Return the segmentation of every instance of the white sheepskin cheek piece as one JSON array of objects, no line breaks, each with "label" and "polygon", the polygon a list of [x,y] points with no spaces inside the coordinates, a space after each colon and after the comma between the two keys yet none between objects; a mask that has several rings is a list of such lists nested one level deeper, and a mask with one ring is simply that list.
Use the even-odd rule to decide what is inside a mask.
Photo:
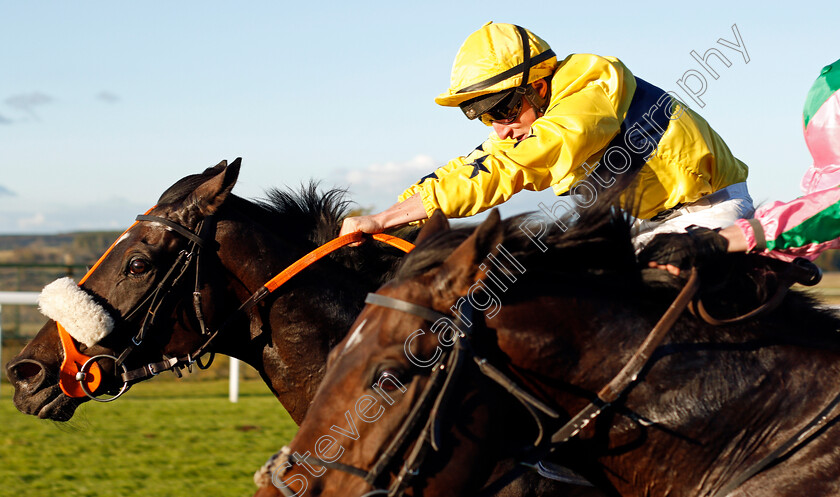
[{"label": "white sheepskin cheek piece", "polygon": [[45,316],[60,323],[73,338],[89,347],[95,344],[113,330],[114,326],[113,319],[105,309],[94,301],[92,297],[84,291],[68,276],[57,280],[44,287],[38,299],[39,309]]}]

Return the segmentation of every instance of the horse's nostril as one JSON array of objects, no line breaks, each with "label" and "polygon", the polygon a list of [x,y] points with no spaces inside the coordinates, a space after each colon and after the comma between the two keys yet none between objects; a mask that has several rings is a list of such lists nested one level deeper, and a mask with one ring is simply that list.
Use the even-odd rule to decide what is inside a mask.
[{"label": "horse's nostril", "polygon": [[30,360],[25,360],[9,366],[8,370],[10,379],[15,383],[19,382],[32,380],[43,371],[43,366],[38,362]]}]

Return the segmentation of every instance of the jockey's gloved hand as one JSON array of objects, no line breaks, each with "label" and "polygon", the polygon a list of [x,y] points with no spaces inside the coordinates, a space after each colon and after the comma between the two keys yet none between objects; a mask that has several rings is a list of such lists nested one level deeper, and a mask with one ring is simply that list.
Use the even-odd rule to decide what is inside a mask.
[{"label": "jockey's gloved hand", "polygon": [[690,226],[685,233],[669,233],[658,235],[647,244],[639,254],[639,261],[652,263],[657,266],[673,266],[682,270],[688,269],[696,265],[700,265],[727,252],[729,241],[714,230],[694,226]]}]

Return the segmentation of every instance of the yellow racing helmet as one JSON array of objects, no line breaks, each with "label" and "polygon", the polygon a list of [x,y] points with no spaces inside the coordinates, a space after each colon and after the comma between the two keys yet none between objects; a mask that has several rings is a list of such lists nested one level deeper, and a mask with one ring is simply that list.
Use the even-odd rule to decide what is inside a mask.
[{"label": "yellow racing helmet", "polygon": [[503,100],[510,93],[503,90],[518,88],[522,94],[531,82],[550,76],[558,66],[556,56],[547,43],[526,29],[515,25],[489,22],[468,37],[461,47],[454,61],[451,76],[450,89],[434,98],[437,104],[444,106],[460,106],[469,119],[474,119]]}]

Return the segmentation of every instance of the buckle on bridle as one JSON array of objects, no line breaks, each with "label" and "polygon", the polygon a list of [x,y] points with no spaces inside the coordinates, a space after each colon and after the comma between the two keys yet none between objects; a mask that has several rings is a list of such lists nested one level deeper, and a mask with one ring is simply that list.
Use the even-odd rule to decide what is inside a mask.
[{"label": "buckle on bridle", "polygon": [[[156,376],[162,372],[172,370],[176,366],[179,361],[177,357],[168,357],[164,356],[164,361],[157,363],[151,363],[146,366],[151,376]],[[157,370],[157,366],[159,363],[163,369]]]}]

